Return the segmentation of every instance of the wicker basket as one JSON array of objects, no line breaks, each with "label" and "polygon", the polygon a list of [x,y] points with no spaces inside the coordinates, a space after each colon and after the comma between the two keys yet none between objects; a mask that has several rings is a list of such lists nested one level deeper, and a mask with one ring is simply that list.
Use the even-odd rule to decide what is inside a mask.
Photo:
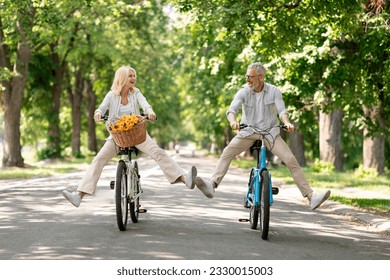
[{"label": "wicker basket", "polygon": [[135,146],[141,143],[143,143],[146,139],[146,118],[141,116],[137,116],[139,120],[139,121],[132,129],[125,131],[110,131],[111,134],[114,141],[119,147],[123,148]]}]

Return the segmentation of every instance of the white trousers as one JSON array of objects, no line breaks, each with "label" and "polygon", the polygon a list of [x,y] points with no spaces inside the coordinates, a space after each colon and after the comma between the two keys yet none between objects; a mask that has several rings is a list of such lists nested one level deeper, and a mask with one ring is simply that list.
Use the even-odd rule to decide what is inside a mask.
[{"label": "white trousers", "polygon": [[[100,178],[103,168],[111,159],[117,155],[118,148],[113,140],[107,140],[93,160],[79,184],[77,190],[91,195],[95,192],[99,178]],[[184,170],[162,149],[155,142],[147,132],[147,137],[144,142],[136,146],[140,151],[150,156],[158,163],[164,174],[170,183],[175,183],[181,176],[185,175]]]}]

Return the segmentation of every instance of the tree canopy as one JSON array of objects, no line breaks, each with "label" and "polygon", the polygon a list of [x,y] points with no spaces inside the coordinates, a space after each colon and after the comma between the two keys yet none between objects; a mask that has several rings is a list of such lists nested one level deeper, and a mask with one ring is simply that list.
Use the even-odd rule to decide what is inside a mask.
[{"label": "tree canopy", "polygon": [[[130,0],[124,1],[16,0],[0,0],[0,44],[1,54],[0,75],[3,112],[6,111],[5,97],[13,77],[20,75],[12,66],[18,64],[18,45],[27,43],[31,49],[21,110],[21,144],[38,148],[41,157],[65,156],[70,147],[85,146],[92,127],[89,104],[96,107],[110,89],[115,70],[122,65],[130,65],[137,70],[138,78],[137,84],[154,108],[160,120],[148,129],[162,146],[172,141],[191,140],[203,147],[222,149],[234,134],[228,127],[225,112],[237,90],[245,83],[244,74],[249,63],[260,60],[267,68],[267,81],[281,88],[292,119],[305,136],[305,143],[312,151],[312,157],[318,157],[319,111],[326,113],[341,109],[343,113],[343,148],[350,165],[354,165],[361,160],[363,137],[383,137],[389,147],[389,139],[389,105],[390,51],[389,2],[384,0],[334,0],[324,1],[302,0],[291,1],[249,0],[152,0],[148,1]],[[98,127],[97,138],[102,142],[106,132]],[[17,26],[32,26],[22,30]],[[8,117],[4,113],[4,121],[8,122]],[[79,137],[80,142],[72,142]]]}]

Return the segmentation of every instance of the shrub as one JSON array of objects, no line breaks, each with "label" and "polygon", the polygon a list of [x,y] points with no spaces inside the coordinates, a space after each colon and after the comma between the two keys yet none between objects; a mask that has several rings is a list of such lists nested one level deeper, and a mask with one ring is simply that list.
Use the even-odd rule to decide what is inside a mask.
[{"label": "shrub", "polygon": [[367,168],[362,165],[359,165],[359,166],[355,171],[354,173],[357,178],[368,179],[377,178],[379,175],[378,171],[375,169],[371,168]]},{"label": "shrub", "polygon": [[323,161],[318,160],[320,159],[315,159],[314,165],[313,167],[313,171],[318,173],[327,174],[332,173],[335,169],[334,165],[331,163]]}]

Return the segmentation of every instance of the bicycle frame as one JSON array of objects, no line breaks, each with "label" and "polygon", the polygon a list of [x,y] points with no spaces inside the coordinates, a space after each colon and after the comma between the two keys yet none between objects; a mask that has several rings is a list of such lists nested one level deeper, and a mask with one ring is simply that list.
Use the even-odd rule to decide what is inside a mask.
[{"label": "bicycle frame", "polygon": [[[261,140],[262,144],[258,155],[257,156],[257,168],[253,168],[252,172],[254,173],[252,180],[248,189],[247,198],[248,201],[251,206],[255,206],[256,207],[260,205],[261,197],[261,174],[263,171],[268,172],[269,176],[270,179],[271,179],[271,175],[269,171],[266,167],[267,164],[266,159],[266,148],[263,140]],[[273,202],[272,187],[272,180],[269,179],[270,199],[270,204],[271,206]],[[254,194],[252,194],[252,188],[254,188]]]},{"label": "bicycle frame", "polygon": [[146,210],[139,209],[139,199],[142,193],[138,171],[138,166],[136,161],[131,159],[133,151],[137,156],[138,150],[134,147],[130,147],[128,148],[119,150],[118,154],[120,157],[117,167],[117,172],[116,181],[110,183],[111,189],[115,189],[115,198],[117,222],[120,231],[125,231],[127,226],[128,216],[128,212],[130,212],[130,216],[133,223],[137,223],[139,213],[146,213]]},{"label": "bicycle frame", "polygon": [[135,191],[134,187],[137,182],[131,182],[132,179],[136,179],[138,177],[133,175],[137,175],[139,174],[134,174],[135,170],[135,162],[132,158],[132,156],[131,156],[133,152],[138,153],[132,148],[127,148],[129,149],[127,153],[120,154],[121,156],[122,157],[118,160],[124,162],[126,166],[127,182],[128,194],[129,202],[134,202],[137,198],[141,196],[142,190],[140,184],[140,192],[136,194]]},{"label": "bicycle frame", "polygon": [[[141,186],[137,162],[132,159],[132,153],[138,154],[138,149],[135,147],[127,147],[119,150],[117,154],[120,158],[117,165],[116,181],[110,181],[110,188],[115,191],[115,198],[117,222],[119,230],[124,231],[126,230],[128,217],[128,212],[130,212],[130,216],[133,223],[137,223],[139,213],[146,213],[147,209],[140,209],[140,203],[139,205],[140,197],[143,192]],[[108,120],[108,116],[103,116],[101,121]]]}]

